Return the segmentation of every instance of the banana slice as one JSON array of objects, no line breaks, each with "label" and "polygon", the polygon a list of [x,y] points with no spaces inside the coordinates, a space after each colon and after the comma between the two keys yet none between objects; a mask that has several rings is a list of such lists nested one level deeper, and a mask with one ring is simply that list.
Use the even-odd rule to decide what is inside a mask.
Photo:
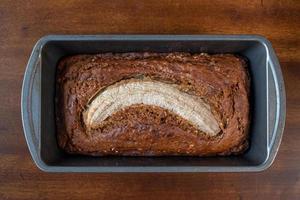
[{"label": "banana slice", "polygon": [[196,96],[188,94],[179,90],[175,84],[169,84],[153,80],[133,79],[129,80],[119,82],[106,88],[96,95],[89,104],[87,109],[83,112],[84,123],[88,129],[96,128],[108,117],[114,113],[121,110],[126,107],[136,104],[143,104],[157,106],[168,110],[187,120],[201,131],[206,133],[211,136],[215,136],[221,131],[217,121],[212,113],[209,105],[205,103],[202,99]]}]

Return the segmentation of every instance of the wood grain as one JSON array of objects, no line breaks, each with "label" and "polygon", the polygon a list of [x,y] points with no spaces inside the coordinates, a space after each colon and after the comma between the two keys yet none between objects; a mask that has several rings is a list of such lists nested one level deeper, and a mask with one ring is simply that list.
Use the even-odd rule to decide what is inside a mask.
[{"label": "wood grain", "polygon": [[[273,1],[247,1],[241,0],[229,1],[165,0],[157,1],[151,0],[80,1],[74,0],[66,1],[15,1],[1,0],[0,5],[0,179],[0,199],[152,199],[282,199],[299,199],[300,195],[300,96],[300,53],[299,48],[300,28],[300,4],[299,0]],[[23,75],[27,61],[33,46],[40,37],[49,34],[101,34],[99,33],[138,34],[257,34],[266,36],[272,43],[278,55],[282,68],[286,86],[287,96],[287,118],[284,136],[277,158],[271,168],[264,172],[258,173],[234,173],[144,174],[57,174],[42,173],[32,162],[23,134],[20,110],[20,94]]]}]

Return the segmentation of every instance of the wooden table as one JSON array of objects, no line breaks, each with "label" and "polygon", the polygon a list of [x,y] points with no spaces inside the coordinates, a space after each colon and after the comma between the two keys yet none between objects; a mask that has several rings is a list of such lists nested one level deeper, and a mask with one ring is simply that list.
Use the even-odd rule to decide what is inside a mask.
[{"label": "wooden table", "polygon": [[[300,198],[300,52],[300,4],[299,0],[291,1],[246,1],[242,0],[228,1],[201,1],[196,0],[174,1],[145,1],[139,0],[117,1],[13,1],[1,0],[0,5],[0,199],[121,199],[125,198],[134,199],[219,199],[295,199]],[[287,120],[283,140],[277,157],[272,167],[266,171],[258,173],[209,173],[169,174],[165,173],[151,174],[59,174],[42,172],[34,165],[26,145],[21,124],[20,103],[20,94],[23,75],[27,61],[33,46],[40,37],[49,34],[103,34],[101,33],[162,34],[259,34],[266,36],[272,43],[278,55],[282,68],[286,86],[287,98]]]}]

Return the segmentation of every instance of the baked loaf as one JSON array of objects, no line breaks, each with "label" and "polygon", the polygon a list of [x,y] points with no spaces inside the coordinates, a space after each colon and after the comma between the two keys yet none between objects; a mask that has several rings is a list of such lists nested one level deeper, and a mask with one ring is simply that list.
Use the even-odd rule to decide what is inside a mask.
[{"label": "baked loaf", "polygon": [[160,156],[165,155],[185,155],[202,156],[239,154],[246,150],[248,146],[249,108],[249,80],[246,63],[243,58],[229,54],[218,54],[214,55],[181,53],[146,53],[109,53],[93,55],[77,55],[64,58],[58,64],[56,84],[56,118],[58,142],[59,146],[67,152],[79,154],[94,155]]}]

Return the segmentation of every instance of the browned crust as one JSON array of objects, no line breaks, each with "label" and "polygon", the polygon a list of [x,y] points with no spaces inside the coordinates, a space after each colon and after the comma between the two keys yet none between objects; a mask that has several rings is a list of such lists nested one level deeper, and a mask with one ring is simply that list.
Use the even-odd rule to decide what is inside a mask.
[{"label": "browned crust", "polygon": [[[200,156],[237,154],[242,152],[248,147],[249,109],[249,79],[247,74],[246,63],[242,58],[230,54],[217,55],[178,53],[163,54],[151,53],[129,53],[121,54],[78,55],[65,58],[59,62],[57,76],[56,109],[58,138],[59,146],[68,152],[75,153],[97,155],[196,155]],[[217,137],[208,137],[201,133],[187,121],[161,108],[143,105],[130,106],[123,111],[119,111],[107,119],[101,127],[89,133],[85,130],[81,114],[89,100],[100,89],[125,79],[142,76],[140,75],[166,82],[178,84],[182,90],[202,97],[211,107],[220,124],[222,131]]]}]

